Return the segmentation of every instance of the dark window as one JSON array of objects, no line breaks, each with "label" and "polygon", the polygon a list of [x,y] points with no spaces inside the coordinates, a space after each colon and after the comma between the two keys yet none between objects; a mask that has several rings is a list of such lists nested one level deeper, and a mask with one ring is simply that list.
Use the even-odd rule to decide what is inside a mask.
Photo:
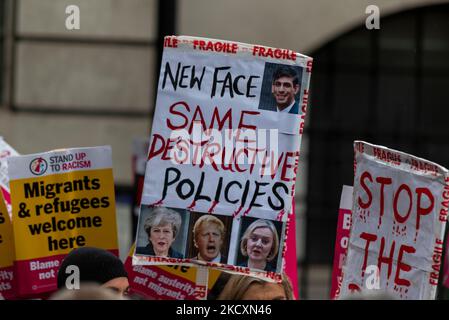
[{"label": "dark window", "polygon": [[367,30],[364,25],[345,34],[325,45],[310,55],[314,58],[314,69],[311,80],[311,92],[310,115],[307,132],[309,136],[309,164],[307,204],[307,227],[305,264],[333,264],[337,216],[342,184],[353,185],[353,140],[362,140],[396,149],[430,160],[449,168],[448,138],[449,133],[449,5],[445,4],[406,11],[386,17],[381,17],[379,30]]}]

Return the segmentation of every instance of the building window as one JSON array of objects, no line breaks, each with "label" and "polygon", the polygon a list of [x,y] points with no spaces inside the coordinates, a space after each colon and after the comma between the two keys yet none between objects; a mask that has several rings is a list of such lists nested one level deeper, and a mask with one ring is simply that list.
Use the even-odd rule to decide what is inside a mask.
[{"label": "building window", "polygon": [[362,140],[400,150],[435,162],[449,168],[448,138],[449,140],[449,4],[414,9],[381,18],[380,30],[367,30],[364,25],[349,32],[326,44],[310,55],[315,58],[311,87],[311,99],[308,129],[309,142],[308,161],[307,227],[305,264],[332,264],[333,260],[337,217],[342,185],[353,185],[353,140]]}]

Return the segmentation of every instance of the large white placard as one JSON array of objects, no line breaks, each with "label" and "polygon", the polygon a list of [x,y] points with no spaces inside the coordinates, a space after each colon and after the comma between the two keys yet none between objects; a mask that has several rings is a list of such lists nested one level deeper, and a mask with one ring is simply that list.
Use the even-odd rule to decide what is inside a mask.
[{"label": "large white placard", "polygon": [[221,257],[213,260],[205,259],[206,265],[223,266],[240,266],[239,271],[251,268],[252,261],[246,261],[246,255],[251,256],[240,245],[247,228],[251,229],[260,222],[273,233],[272,241],[277,253],[263,271],[279,273],[282,268],[282,255],[287,217],[291,211],[300,152],[300,145],[309,95],[309,85],[312,63],[311,58],[292,51],[227,41],[180,36],[176,37],[166,37],[159,81],[158,93],[147,162],[142,204],[147,209],[141,210],[137,242],[137,248],[149,241],[143,225],[145,220],[153,214],[150,208],[161,207],[177,208],[182,218],[181,232],[177,232],[177,242],[168,255],[154,253],[152,248],[147,250],[158,259],[135,259],[134,263],[166,263],[181,258],[185,261],[203,263],[194,224],[202,213],[219,217],[226,232],[219,245]]},{"label": "large white placard", "polygon": [[443,249],[443,238],[449,203],[449,185],[448,170],[435,163],[401,152],[359,141],[354,142],[355,151],[355,172],[352,223],[348,253],[343,272],[342,297],[354,290],[378,289],[386,291],[400,299],[434,299],[437,287]]}]

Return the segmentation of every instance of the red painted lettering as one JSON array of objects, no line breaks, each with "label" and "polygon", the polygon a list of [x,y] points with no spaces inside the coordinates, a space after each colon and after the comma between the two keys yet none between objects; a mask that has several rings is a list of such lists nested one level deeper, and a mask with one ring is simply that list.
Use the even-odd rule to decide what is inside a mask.
[{"label": "red painted lettering", "polygon": [[181,112],[174,109],[179,105],[184,107],[190,113],[190,109],[187,103],[183,101],[182,101],[172,104],[169,108],[169,110],[170,114],[179,116],[184,119],[184,123],[183,121],[182,123],[177,125],[173,124],[170,118],[169,117],[166,121],[167,127],[171,129],[171,130],[175,130],[182,129],[186,127],[189,121],[188,117]]},{"label": "red painted lettering", "polygon": [[399,252],[397,266],[395,278],[394,282],[398,285],[405,286],[409,287],[411,283],[410,282],[410,281],[406,279],[400,278],[400,274],[401,270],[407,272],[411,270],[411,266],[407,264],[406,264],[401,260],[403,260],[404,252],[407,253],[414,253],[417,251],[413,247],[405,245],[401,245]]},{"label": "red painted lettering", "polygon": [[[394,214],[395,220],[399,222],[399,223],[403,223],[406,222],[411,212],[412,204],[412,194],[410,189],[407,185],[403,184],[401,184],[401,185],[397,191],[394,196],[394,200],[393,204]],[[402,190],[404,190],[407,192],[409,200],[409,207],[406,215],[402,217],[398,210],[398,202],[399,196]]]},{"label": "red painted lettering", "polygon": [[376,180],[380,185],[381,183],[380,192],[380,218],[383,216],[384,212],[384,189],[385,185],[389,185],[392,183],[392,179],[391,178],[383,177],[377,177]]},{"label": "red painted lettering", "polygon": [[360,184],[361,186],[365,191],[368,196],[368,200],[365,204],[359,196],[358,201],[358,203],[361,208],[366,209],[371,205],[372,201],[372,194],[369,189],[366,185],[365,183],[365,179],[367,179],[371,182],[373,182],[373,180],[371,175],[369,172],[365,171],[366,172],[363,172],[360,178]]},{"label": "red painted lettering", "polygon": [[363,274],[366,268],[367,264],[368,255],[370,243],[374,241],[376,241],[377,237],[376,235],[365,232],[364,232],[360,234],[360,238],[366,240],[366,245],[364,251],[364,258],[362,268],[362,274]]},{"label": "red painted lettering", "polygon": [[393,262],[393,258],[395,246],[395,241],[393,241],[390,249],[390,253],[389,256],[383,256],[385,247],[385,239],[383,236],[381,239],[380,253],[379,251],[378,264],[379,271],[380,273],[382,263],[386,263],[388,266],[388,278],[390,277],[392,270]]},{"label": "red painted lettering", "polygon": [[[416,229],[419,230],[420,226],[420,222],[421,216],[430,214],[432,212],[434,205],[434,198],[432,194],[428,188],[418,188],[416,189],[417,199],[417,210],[416,225]],[[430,202],[430,205],[426,208],[422,208],[421,203],[422,203],[421,198],[423,194],[425,194]]]}]

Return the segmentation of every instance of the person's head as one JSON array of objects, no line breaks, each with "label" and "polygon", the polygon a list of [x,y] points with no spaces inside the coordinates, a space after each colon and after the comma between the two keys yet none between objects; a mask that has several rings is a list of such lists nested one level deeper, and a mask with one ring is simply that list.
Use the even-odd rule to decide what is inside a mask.
[{"label": "person's head", "polygon": [[[75,274],[79,275],[80,289],[85,282],[96,283],[117,293],[122,296],[127,293],[129,287],[128,276],[123,264],[121,260],[113,254],[106,250],[92,247],[81,247],[71,251],[63,260],[57,274],[57,283],[58,289],[64,288],[74,283],[72,278]],[[74,265],[78,269],[73,268]]]},{"label": "person's head", "polygon": [[116,293],[95,283],[85,283],[81,289],[77,290],[69,290],[65,288],[62,288],[51,295],[50,300],[123,300],[124,298],[123,296]]},{"label": "person's head", "polygon": [[193,228],[194,242],[195,247],[199,250],[199,258],[206,261],[211,261],[217,257],[220,253],[224,241],[225,231],[225,227],[222,221],[216,217],[212,215],[207,214],[200,217],[195,223]]},{"label": "person's head", "polygon": [[296,71],[293,67],[284,65],[286,66],[281,66],[276,69],[273,75],[272,88],[272,93],[276,101],[278,109],[283,110],[294,102],[295,96],[299,90],[299,80],[298,75]]},{"label": "person's head", "polygon": [[251,223],[244,233],[240,245],[241,252],[243,256],[248,257],[249,260],[254,263],[271,262],[276,256],[279,249],[279,237],[275,226],[270,220],[258,219]]},{"label": "person's head", "polygon": [[282,281],[279,283],[266,281],[262,279],[244,275],[232,275],[222,291],[218,297],[218,300],[294,300],[295,298],[293,292],[292,286],[287,276],[283,272],[282,277]]},{"label": "person's head", "polygon": [[154,252],[158,256],[168,256],[169,250],[177,235],[181,227],[182,220],[180,215],[177,211],[163,207],[156,207],[145,221],[144,228],[148,236],[148,241],[152,244]]}]

